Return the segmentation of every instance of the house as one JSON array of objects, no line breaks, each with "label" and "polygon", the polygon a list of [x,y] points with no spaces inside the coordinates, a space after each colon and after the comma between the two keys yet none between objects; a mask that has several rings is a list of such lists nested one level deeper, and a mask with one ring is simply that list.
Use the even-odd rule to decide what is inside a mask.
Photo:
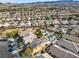
[{"label": "house", "polygon": [[59,26],[60,22],[56,19],[52,21],[52,24],[55,24],[53,25],[58,24]]},{"label": "house", "polygon": [[48,54],[48,53],[44,53],[41,55],[45,58],[54,58]]},{"label": "house", "polygon": [[6,22],[3,26],[6,27],[10,26],[10,24]]},{"label": "house", "polygon": [[31,20],[31,17],[26,18],[29,20]]},{"label": "house", "polygon": [[50,45],[51,42],[47,40],[44,40],[37,38],[36,37],[30,45],[30,48],[34,49],[33,50],[33,54],[32,55],[36,54],[41,51],[45,48],[45,45]]},{"label": "house", "polygon": [[31,44],[30,43],[30,47],[34,49],[35,48],[42,43],[42,40],[38,38],[35,38]]},{"label": "house", "polygon": [[59,28],[60,26],[56,24],[54,26],[55,28]]},{"label": "house", "polygon": [[68,24],[70,23],[66,20],[61,20],[60,23],[64,25]]},{"label": "house", "polygon": [[60,27],[60,31],[65,34],[69,31],[68,28],[66,28],[62,27],[61,29]]},{"label": "house", "polygon": [[57,45],[52,45],[48,47],[45,51],[50,55],[56,58],[79,58],[79,56],[65,49],[64,49]]},{"label": "house", "polygon": [[63,38],[67,39],[74,42],[79,42],[79,38],[75,36],[66,34],[63,34],[62,37]]},{"label": "house", "polygon": [[29,41],[31,44],[36,37],[37,39],[36,35],[31,32],[24,31],[20,33],[19,34],[19,35],[23,40],[26,45]]},{"label": "house", "polygon": [[38,22],[35,20],[33,21],[31,21],[31,23],[33,27],[38,26]]},{"label": "house", "polygon": [[50,31],[55,32],[59,32],[59,29],[52,27],[47,27],[47,30]]},{"label": "house", "polygon": [[33,56],[44,49],[45,47],[45,45],[44,44],[40,44],[40,45],[33,49],[33,51],[32,56]]},{"label": "house", "polygon": [[73,25],[69,25],[73,28],[78,28],[79,26],[79,25],[75,24]]},{"label": "house", "polygon": [[[78,45],[74,43],[64,39],[62,41],[62,39],[56,42],[56,44],[60,46],[62,46],[69,50],[70,51],[75,52],[73,53],[78,54],[79,53],[78,49],[79,50],[78,46],[76,46]],[[76,50],[76,48],[77,48],[77,49]]]},{"label": "house", "polygon": [[44,20],[37,20],[39,26],[44,26],[45,25]]},{"label": "house", "polygon": [[73,28],[70,32],[71,35],[78,35],[79,31],[79,28]]},{"label": "house", "polygon": [[50,26],[52,22],[51,21],[53,20],[45,20],[45,24],[48,26]]},{"label": "house", "polygon": [[25,27],[31,27],[31,21],[27,21],[26,23],[25,21]]},{"label": "house", "polygon": [[69,20],[69,24],[75,25],[79,22],[78,21],[74,20]]},{"label": "house", "polygon": [[20,25],[21,27],[25,27],[25,23],[23,22],[21,22]]},{"label": "house", "polygon": [[8,21],[12,21],[13,20],[9,18],[5,19]]},{"label": "house", "polygon": [[13,25],[11,22],[11,25],[17,27],[18,23],[17,22],[13,22]]},{"label": "house", "polygon": [[0,27],[4,26],[2,25],[4,24],[0,24]]},{"label": "house", "polygon": [[36,58],[54,58],[47,53],[42,53],[44,54],[39,54],[34,57]]},{"label": "house", "polygon": [[43,42],[35,48],[33,50],[32,56],[33,56],[39,52],[43,50],[49,45],[52,43],[49,41],[45,41]]},{"label": "house", "polygon": [[34,57],[36,58],[45,58],[43,55],[39,54]]}]

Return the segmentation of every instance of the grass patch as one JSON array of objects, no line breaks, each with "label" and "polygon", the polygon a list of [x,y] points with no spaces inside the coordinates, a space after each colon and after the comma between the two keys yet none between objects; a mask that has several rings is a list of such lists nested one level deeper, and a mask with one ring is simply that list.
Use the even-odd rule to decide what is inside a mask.
[{"label": "grass patch", "polygon": [[21,41],[20,43],[19,41],[18,46],[19,49],[22,48],[23,43]]},{"label": "grass patch", "polygon": [[18,47],[19,49],[22,48],[23,43],[21,38],[19,38],[18,43]]},{"label": "grass patch", "polygon": [[20,53],[20,55],[24,58],[31,58],[32,56],[33,49],[29,47],[30,48],[28,48]]}]

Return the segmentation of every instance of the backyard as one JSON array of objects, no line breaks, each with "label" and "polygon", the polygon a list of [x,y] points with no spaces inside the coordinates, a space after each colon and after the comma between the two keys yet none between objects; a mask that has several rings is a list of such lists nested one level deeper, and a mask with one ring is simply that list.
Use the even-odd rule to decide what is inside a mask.
[{"label": "backyard", "polygon": [[23,58],[27,58],[30,57],[28,58],[32,57],[32,55],[33,49],[29,47],[30,48],[27,48],[24,50],[20,52],[20,54]]}]

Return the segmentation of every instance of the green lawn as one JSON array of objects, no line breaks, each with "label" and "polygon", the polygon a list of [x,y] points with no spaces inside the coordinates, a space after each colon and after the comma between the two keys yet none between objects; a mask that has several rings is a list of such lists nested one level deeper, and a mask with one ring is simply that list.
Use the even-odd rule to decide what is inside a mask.
[{"label": "green lawn", "polygon": [[32,50],[32,48],[28,48],[23,52],[22,51],[21,56],[24,58],[28,58],[32,57],[33,48]]},{"label": "green lawn", "polygon": [[18,47],[19,49],[22,48],[23,43],[21,38],[19,38],[18,43]]},{"label": "green lawn", "polygon": [[21,42],[18,43],[18,48],[20,49],[22,47],[23,43]]}]

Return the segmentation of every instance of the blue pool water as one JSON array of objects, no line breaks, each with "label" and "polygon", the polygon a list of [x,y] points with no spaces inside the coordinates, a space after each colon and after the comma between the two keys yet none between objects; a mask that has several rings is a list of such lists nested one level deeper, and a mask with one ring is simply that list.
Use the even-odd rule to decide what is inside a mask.
[{"label": "blue pool water", "polygon": [[53,40],[57,37],[55,36],[49,35],[51,36],[48,36],[48,37],[49,40]]}]

